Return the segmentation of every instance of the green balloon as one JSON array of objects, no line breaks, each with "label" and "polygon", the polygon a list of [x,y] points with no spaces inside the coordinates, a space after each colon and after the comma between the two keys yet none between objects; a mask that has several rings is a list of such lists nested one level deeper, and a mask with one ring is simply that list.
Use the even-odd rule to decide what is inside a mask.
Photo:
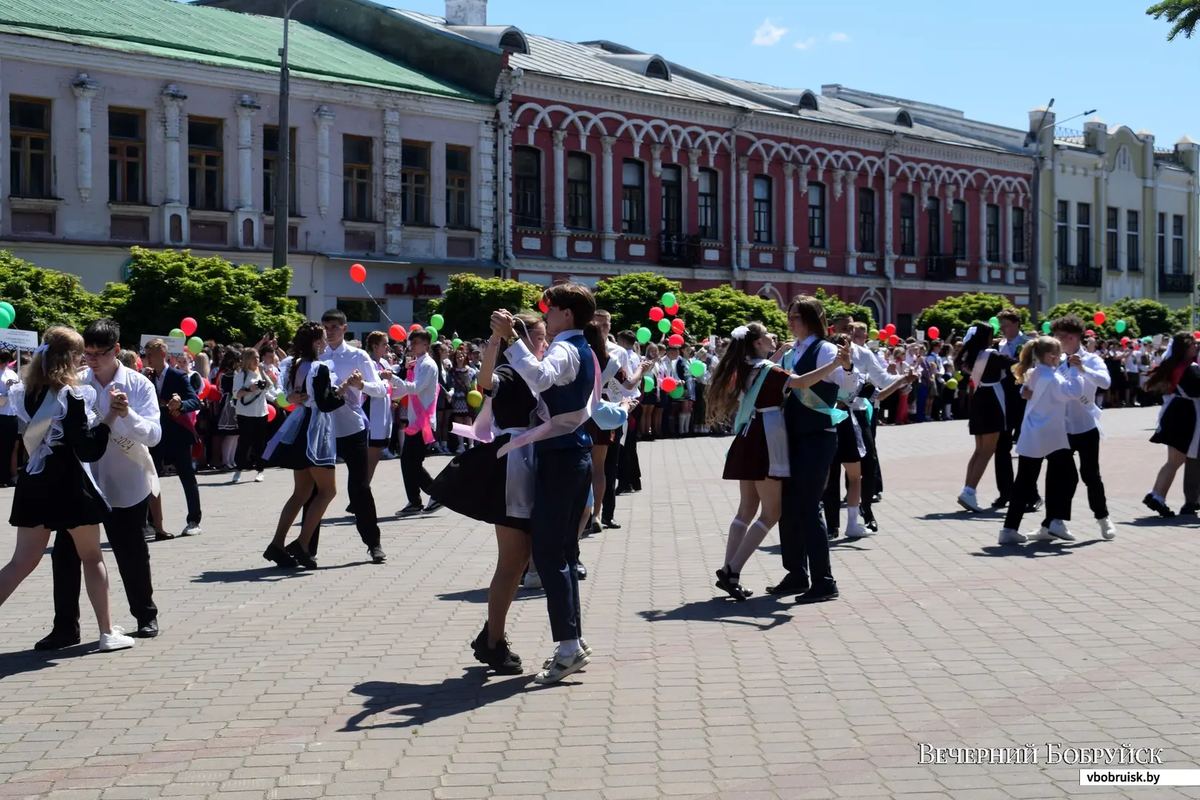
[{"label": "green balloon", "polygon": [[689,371],[693,377],[700,378],[705,374],[706,368],[705,364],[699,361],[692,361],[689,367]]},{"label": "green balloon", "polygon": [[16,312],[15,309],[11,304],[6,301],[0,301],[0,309],[8,310],[7,311],[15,321]]},{"label": "green balloon", "polygon": [[668,309],[673,307],[676,305],[677,299],[674,293],[670,292],[665,292],[661,299],[661,302],[664,309]]},{"label": "green balloon", "polygon": [[678,399],[682,398],[685,392],[685,387],[682,385],[678,385],[674,390],[670,392],[670,397],[673,399]]},{"label": "green balloon", "polygon": [[430,323],[430,327],[439,331],[444,327],[444,317],[439,314],[434,314],[431,318]]},{"label": "green balloon", "polygon": [[6,309],[0,307],[0,329],[6,329],[10,327],[14,320],[14,315]]},{"label": "green balloon", "polygon": [[653,391],[655,387],[655,382],[652,376],[646,375],[643,380],[643,391],[648,393]]},{"label": "green balloon", "polygon": [[1048,321],[1043,321],[1041,328],[1043,333],[1048,335],[1051,331],[1051,323]]},{"label": "green balloon", "polygon": [[437,341],[439,333],[438,329],[431,326],[425,329],[430,334],[431,338],[431,343]]},{"label": "green balloon", "polygon": [[989,323],[993,328],[994,332],[998,333],[1000,329],[999,321],[997,317],[993,316],[989,321]]},{"label": "green balloon", "polygon": [[461,339],[457,338],[452,340],[452,344],[453,348],[457,350],[463,343]]},{"label": "green balloon", "polygon": [[1153,339],[1153,337],[1149,336],[1145,336],[1142,340],[1143,343],[1152,343]]},{"label": "green balloon", "polygon": [[277,406],[282,409],[287,409],[288,403],[285,394],[276,395],[275,402]]},{"label": "green balloon", "polygon": [[1115,330],[1118,334],[1124,333],[1127,327],[1126,321],[1122,320],[1117,320],[1114,326]]},{"label": "green balloon", "polygon": [[181,329],[177,328],[172,330],[171,330],[168,336],[170,338],[187,338],[184,332]]},{"label": "green balloon", "polygon": [[670,321],[664,318],[657,323],[658,328],[660,332],[665,334],[670,332],[671,329],[671,325]]},{"label": "green balloon", "polygon": [[193,355],[199,354],[203,349],[204,345],[203,341],[198,337],[192,337],[187,341],[186,346],[187,350]]},{"label": "green balloon", "polygon": [[642,344],[648,344],[652,337],[652,333],[650,329],[646,327],[641,327],[637,332],[637,340]]}]

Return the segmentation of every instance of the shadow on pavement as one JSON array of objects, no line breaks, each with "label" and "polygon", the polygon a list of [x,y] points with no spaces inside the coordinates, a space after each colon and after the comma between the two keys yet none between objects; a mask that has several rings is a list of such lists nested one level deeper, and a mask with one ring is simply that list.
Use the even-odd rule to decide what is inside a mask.
[{"label": "shadow on pavement", "polygon": [[931,521],[962,520],[967,519],[997,519],[1002,517],[1004,513],[1004,509],[986,509],[982,512],[978,513],[970,512],[961,509],[956,511],[930,513],[915,518],[920,520]]},{"label": "shadow on pavement", "polygon": [[[364,697],[363,709],[347,720],[341,731],[350,732],[382,728],[403,728],[412,727],[475,710],[491,703],[505,700],[526,691],[530,686],[533,675],[523,675],[504,680],[488,680],[488,668],[480,666],[466,669],[463,676],[445,680],[439,684],[425,685],[373,681],[361,684],[353,689],[354,693]],[[367,722],[373,718],[385,714],[400,718],[392,721]]]},{"label": "shadow on pavement", "polygon": [[[488,587],[446,593],[437,595],[438,599],[444,601],[486,604],[488,599]],[[529,590],[520,588],[514,598],[515,601],[537,598],[544,598],[544,592],[540,590]]]},{"label": "shadow on pavement", "polygon": [[[192,583],[230,583],[253,582],[277,582],[307,575],[315,571],[299,569],[295,570],[287,570],[274,566],[265,566],[239,570],[215,571],[206,571],[192,579]],[[341,564],[320,566],[316,572],[350,568],[366,565],[374,563],[369,561],[357,561]]]},{"label": "shadow on pavement", "polygon": [[1040,542],[1033,542],[1025,544],[997,545],[982,548],[979,552],[971,553],[974,557],[1003,557],[1020,556],[1031,558],[1071,555],[1075,551],[1082,548],[1101,543],[1101,540],[1087,540],[1087,541],[1068,543]]},{"label": "shadow on pavement", "polygon": [[34,672],[57,666],[57,662],[80,657],[99,652],[95,642],[90,641],[71,647],[49,652],[33,651],[32,644],[28,650],[0,653],[0,680],[15,675]]},{"label": "shadow on pavement", "polygon": [[[669,611],[659,610],[639,611],[639,615],[648,622],[667,621],[706,621],[751,626],[765,631],[791,621],[791,615],[780,610],[779,600],[771,596],[755,597],[742,603],[725,596],[720,596],[710,600],[694,601]],[[762,613],[770,609],[771,613]]]}]

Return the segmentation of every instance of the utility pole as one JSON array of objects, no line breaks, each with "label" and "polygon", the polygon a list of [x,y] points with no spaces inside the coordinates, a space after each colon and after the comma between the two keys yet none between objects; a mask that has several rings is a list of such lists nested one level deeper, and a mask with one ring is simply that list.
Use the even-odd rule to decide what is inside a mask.
[{"label": "utility pole", "polygon": [[273,252],[272,267],[277,268],[287,266],[288,261],[291,166],[289,109],[290,73],[288,64],[289,26],[291,13],[306,0],[297,0],[289,6],[289,0],[280,0],[283,10],[283,44],[279,51],[280,61],[280,83],[278,103],[279,127],[277,155],[273,239]]},{"label": "utility pole", "polygon": [[1031,225],[1031,241],[1032,257],[1027,275],[1029,282],[1029,291],[1031,311],[1031,318],[1034,329],[1038,330],[1041,300],[1040,294],[1041,262],[1042,255],[1040,241],[1041,187],[1041,176],[1043,160],[1042,147],[1042,135],[1046,116],[1053,107],[1055,99],[1051,98],[1033,135],[1035,136],[1036,152],[1033,158],[1033,173],[1031,183],[1032,202]]}]

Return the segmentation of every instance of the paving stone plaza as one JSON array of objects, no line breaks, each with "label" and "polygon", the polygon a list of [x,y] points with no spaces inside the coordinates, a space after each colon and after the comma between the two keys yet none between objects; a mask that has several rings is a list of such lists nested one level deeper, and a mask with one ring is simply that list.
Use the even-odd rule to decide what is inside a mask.
[{"label": "paving stone plaza", "polygon": [[[490,679],[467,646],[482,624],[496,545],[490,528],[444,512],[416,519],[384,519],[385,566],[371,566],[349,519],[335,520],[323,535],[320,571],[283,574],[261,559],[291,477],[273,470],[263,484],[228,485],[229,476],[203,476],[204,535],[150,545],[163,635],[116,654],[94,653],[94,617],[83,599],[84,646],[49,654],[32,652],[52,618],[49,558],[0,611],[0,798],[135,800],[160,796],[257,800],[334,796],[396,800],[511,797],[577,800],[894,797],[987,800],[1034,798],[1200,797],[1200,789],[1080,787],[1078,766],[1044,764],[1047,747],[1160,747],[1163,768],[1200,765],[1199,537],[1195,518],[1159,522],[1139,504],[1165,454],[1148,441],[1156,410],[1105,411],[1102,465],[1119,537],[1101,542],[1081,488],[1074,508],[1077,543],[998,547],[999,516],[966,517],[954,505],[971,445],[964,422],[934,423],[881,430],[885,490],[878,537],[834,546],[841,600],[806,608],[765,596],[740,604],[716,598],[712,570],[720,565],[738,486],[719,480],[727,439],[652,442],[641,447],[646,490],[618,500],[620,529],[592,537],[583,543],[585,630],[595,652],[590,667],[558,686],[535,687],[532,667],[551,651],[542,593],[522,591],[510,615],[510,637],[527,664],[526,675]],[[1039,764],[920,764],[921,747],[1038,747]],[[774,532],[741,579],[758,593],[783,575]],[[382,516],[402,507],[398,462],[387,462],[374,479]],[[109,553],[115,620],[131,628],[119,576]],[[164,480],[166,513],[182,525],[182,494],[175,479]],[[979,489],[984,502],[995,496],[990,471]]]}]

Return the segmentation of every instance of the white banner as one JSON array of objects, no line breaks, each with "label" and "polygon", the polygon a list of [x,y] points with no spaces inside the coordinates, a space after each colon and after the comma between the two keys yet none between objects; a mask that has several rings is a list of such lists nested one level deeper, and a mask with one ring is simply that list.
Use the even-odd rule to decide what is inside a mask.
[{"label": "white banner", "polygon": [[6,349],[30,351],[36,349],[39,344],[37,332],[14,329],[0,329],[0,349]]},{"label": "white banner", "polygon": [[167,346],[167,351],[169,355],[183,355],[187,353],[186,346],[186,339],[177,337],[173,338],[163,335],[142,335],[140,344],[140,348],[143,352],[147,344],[154,339],[162,339]]}]

